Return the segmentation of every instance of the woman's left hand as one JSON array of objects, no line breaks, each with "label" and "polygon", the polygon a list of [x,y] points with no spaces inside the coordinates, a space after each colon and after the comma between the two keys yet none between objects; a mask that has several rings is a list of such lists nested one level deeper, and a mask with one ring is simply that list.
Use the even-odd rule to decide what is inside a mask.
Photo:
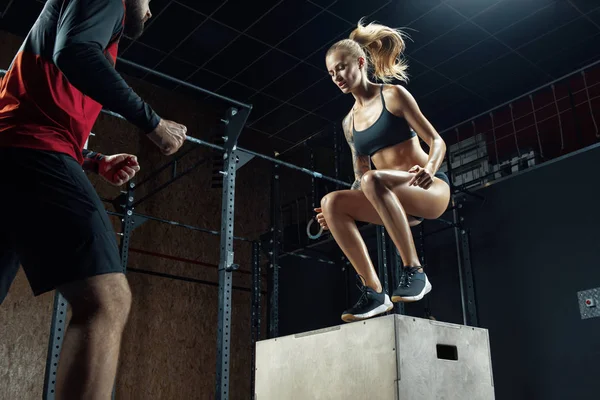
[{"label": "woman's left hand", "polygon": [[430,188],[434,181],[434,175],[429,170],[418,165],[414,165],[408,172],[416,175],[409,181],[409,186],[417,186],[422,188],[426,190]]}]

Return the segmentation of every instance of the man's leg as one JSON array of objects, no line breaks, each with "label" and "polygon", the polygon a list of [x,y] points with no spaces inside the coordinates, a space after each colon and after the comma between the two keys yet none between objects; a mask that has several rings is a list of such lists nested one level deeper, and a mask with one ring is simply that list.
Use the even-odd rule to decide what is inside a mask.
[{"label": "man's leg", "polygon": [[64,285],[58,288],[70,304],[72,309],[72,316],[67,329],[60,358],[56,383],[57,399],[64,400],[74,399],[105,400],[110,398],[115,379],[122,335],[128,316],[131,304],[131,293],[125,275],[117,272],[89,278],[85,280]]},{"label": "man's leg", "polygon": [[3,200],[10,212],[3,216],[4,231],[10,232],[13,249],[21,262],[35,296],[56,289],[63,294],[72,307],[72,319],[65,337],[56,379],[58,399],[109,399],[115,376],[121,337],[131,307],[131,295],[122,267],[113,226],[107,215],[103,204],[78,163],[68,156],[55,153],[22,149],[0,150],[0,165],[5,162],[14,173],[4,175],[5,180],[0,181],[10,195]]}]

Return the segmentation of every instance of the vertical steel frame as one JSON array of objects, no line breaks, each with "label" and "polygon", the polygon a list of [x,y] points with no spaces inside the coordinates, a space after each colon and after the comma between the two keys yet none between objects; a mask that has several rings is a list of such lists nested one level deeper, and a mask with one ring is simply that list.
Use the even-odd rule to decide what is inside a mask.
[{"label": "vertical steel frame", "polygon": [[472,269],[469,232],[462,224],[463,219],[460,215],[459,210],[462,209],[463,204],[458,202],[456,194],[452,194],[452,211],[454,226],[454,230],[457,254],[457,258],[463,320],[463,325],[478,326],[478,317],[476,303],[473,273]]},{"label": "vertical steel frame", "polygon": [[229,396],[230,348],[231,315],[232,305],[232,272],[238,268],[234,263],[233,241],[234,237],[234,213],[235,185],[237,157],[236,152],[237,141],[249,115],[249,109],[228,108],[224,120],[226,125],[225,134],[225,143],[223,181],[221,215],[219,276],[218,326],[215,399],[220,400],[227,400]]},{"label": "vertical steel frame", "polygon": [[[122,233],[120,245],[120,254],[122,270],[123,274],[127,272],[128,259],[131,235],[135,227],[134,212],[133,214],[134,206],[135,183],[131,181],[127,186],[127,191],[122,192],[120,199],[122,198],[123,202],[122,204],[124,216],[121,220],[121,233]],[[113,387],[112,396],[113,400],[116,398],[116,379]]]},{"label": "vertical steel frame", "polygon": [[252,242],[252,279],[251,296],[252,300],[251,311],[251,335],[252,357],[251,388],[252,397],[254,396],[255,390],[255,378],[256,368],[255,364],[256,360],[256,342],[260,340],[261,332],[260,328],[261,316],[261,276],[260,253],[260,242]]},{"label": "vertical steel frame", "polygon": [[384,227],[378,225],[376,228],[378,259],[378,274],[381,281],[382,286],[386,293],[390,293],[390,290],[388,276],[388,261],[386,239],[386,232]]},{"label": "vertical steel frame", "polygon": [[271,211],[272,215],[271,220],[272,225],[271,230],[272,234],[270,240],[271,244],[270,255],[270,290],[269,313],[269,338],[273,338],[278,337],[279,333],[279,262],[281,238],[282,232],[281,209],[280,186],[279,166],[274,163],[273,170],[271,206]]},{"label": "vertical steel frame", "polygon": [[[448,174],[451,185],[451,200],[452,220],[455,239],[459,280],[463,321],[463,325],[478,326],[478,322],[473,275],[471,265],[470,248],[468,231],[464,228],[462,223],[464,219],[459,212],[463,207],[463,204],[459,202],[460,192],[453,184],[453,170],[451,160],[447,158]],[[464,195],[469,195],[478,196],[465,191]]]},{"label": "vertical steel frame", "polygon": [[[389,240],[387,241],[388,245],[389,262],[391,282],[392,286],[391,291],[395,290],[400,283],[401,272],[402,264],[400,256],[398,251],[393,241],[388,237]],[[405,313],[404,302],[395,303],[394,309],[394,313],[404,315]]]},{"label": "vertical steel frame", "polygon": [[44,382],[43,397],[44,400],[55,400],[56,379],[59,358],[65,331],[68,304],[65,298],[57,290],[55,293],[50,335],[47,355],[47,359]]},{"label": "vertical steel frame", "polygon": [[[340,174],[341,152],[341,148],[340,143],[339,132],[335,123],[333,127],[334,155],[334,179],[340,179]],[[340,185],[336,185],[336,190],[340,190]]]},{"label": "vertical steel frame", "polygon": [[467,295],[467,302],[468,324],[471,326],[479,326],[478,316],[475,292],[475,283],[471,261],[470,235],[470,231],[463,229],[461,232],[461,248],[463,263],[464,277]]},{"label": "vertical steel frame", "polygon": [[121,264],[123,269],[123,273],[126,273],[127,269],[131,234],[132,234],[134,227],[134,206],[133,208],[134,200],[134,195],[135,183],[129,181],[127,191],[122,193],[124,197],[124,202],[122,205],[124,209],[124,216],[121,220],[122,228],[122,234],[120,246],[120,250]]}]

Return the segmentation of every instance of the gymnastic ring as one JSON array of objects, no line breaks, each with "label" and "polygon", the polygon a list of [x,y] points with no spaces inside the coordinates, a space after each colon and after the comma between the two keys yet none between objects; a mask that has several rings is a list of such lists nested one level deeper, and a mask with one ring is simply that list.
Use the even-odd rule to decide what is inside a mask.
[{"label": "gymnastic ring", "polygon": [[316,235],[312,235],[310,229],[313,223],[316,219],[311,218],[308,223],[306,229],[307,236],[311,239],[316,239],[320,238],[323,232],[324,228],[321,226],[318,233]]}]

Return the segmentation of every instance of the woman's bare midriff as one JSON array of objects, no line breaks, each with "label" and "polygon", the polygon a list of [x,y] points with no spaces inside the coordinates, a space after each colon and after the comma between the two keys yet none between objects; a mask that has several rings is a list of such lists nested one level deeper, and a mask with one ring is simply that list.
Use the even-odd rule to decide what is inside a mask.
[{"label": "woman's bare midriff", "polygon": [[380,150],[371,157],[371,159],[375,167],[379,170],[387,169],[407,171],[411,168],[416,165],[423,167],[427,164],[428,156],[421,147],[418,137],[417,136],[398,144]]}]

